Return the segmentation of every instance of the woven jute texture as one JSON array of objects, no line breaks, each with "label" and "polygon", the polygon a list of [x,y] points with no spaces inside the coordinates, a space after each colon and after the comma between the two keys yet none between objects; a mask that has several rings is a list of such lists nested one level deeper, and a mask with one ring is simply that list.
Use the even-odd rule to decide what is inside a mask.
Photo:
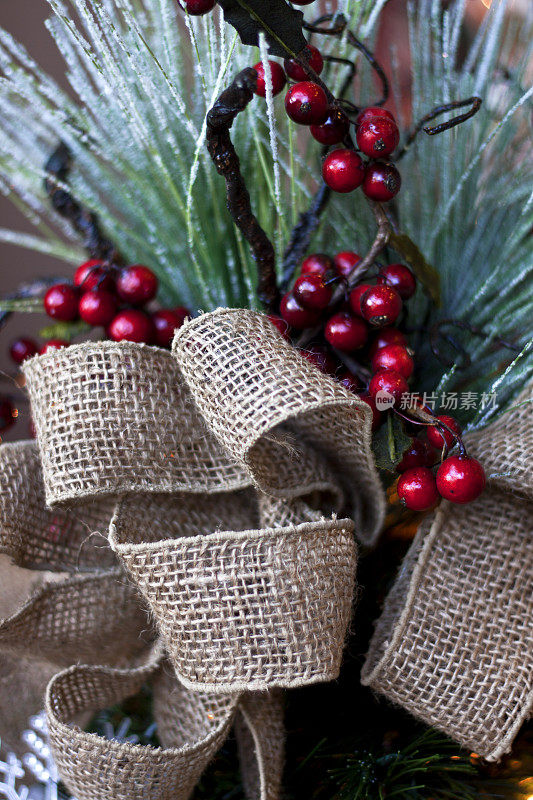
[{"label": "woven jute texture", "polygon": [[0,552],[9,555],[15,564],[34,570],[51,570],[69,572],[82,572],[114,566],[117,561],[107,541],[107,531],[116,501],[110,498],[86,504],[78,510],[74,508],[65,513],[60,509],[49,510],[46,505],[40,457],[36,443],[32,441],[1,445],[0,450],[0,519],[1,523]]},{"label": "woven jute texture", "polygon": [[192,402],[175,361],[167,351],[143,345],[107,342],[82,343],[25,361],[24,368],[39,445],[47,501],[49,505],[129,492],[206,492],[223,486],[228,490],[248,485],[250,481],[244,470],[237,465],[210,434]]},{"label": "woven jute texture", "polygon": [[268,495],[290,498],[309,493],[314,487],[310,481],[305,445],[325,458],[338,484],[344,488],[356,527],[356,534],[365,544],[374,542],[383,522],[384,496],[371,454],[371,413],[367,406],[337,382],[321,373],[285,341],[266,316],[251,311],[220,309],[188,322],[176,334],[172,349],[191,394],[203,417],[219,442],[251,475],[256,486]]},{"label": "woven jute texture", "polygon": [[193,496],[153,495],[149,498],[127,498],[120,503],[110,529],[110,541],[133,580],[145,596],[167,644],[169,655],[182,684],[200,691],[230,692],[294,686],[335,679],[339,672],[345,635],[351,612],[356,564],[356,551],[351,520],[322,519],[297,525],[258,528],[259,508],[252,492],[209,495],[200,502]]},{"label": "woven jute texture", "polygon": [[[239,695],[212,695],[189,691],[177,681],[170,667],[156,651],[144,665],[135,669],[121,670],[99,667],[75,666],[57,675],[48,687],[46,705],[51,744],[55,760],[68,788],[80,800],[188,800],[199,778],[227,736],[241,699]],[[283,753],[281,698],[274,692],[261,695],[249,694],[244,707],[245,729],[239,734],[251,742],[243,768],[248,800],[278,800]],[[109,741],[97,735],[83,732],[72,722],[81,716],[118,702],[136,693],[149,678],[153,684],[155,717],[162,747],[158,749],[146,746]]]},{"label": "woven jute texture", "polygon": [[382,616],[377,625],[362,675],[363,682],[487,759],[496,760],[509,751],[520,726],[530,714],[533,706],[533,487],[530,470],[525,469],[532,446],[533,407],[528,402],[512,410],[487,429],[467,437],[469,450],[483,459],[489,478],[488,488],[478,501],[464,507],[443,503],[434,517],[425,523],[419,531],[386,602]]}]

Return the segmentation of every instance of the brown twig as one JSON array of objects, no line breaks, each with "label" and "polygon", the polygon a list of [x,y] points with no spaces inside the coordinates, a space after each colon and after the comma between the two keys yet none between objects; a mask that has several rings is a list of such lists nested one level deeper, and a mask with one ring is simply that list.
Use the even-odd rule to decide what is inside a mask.
[{"label": "brown twig", "polygon": [[247,68],[238,74],[229,87],[223,91],[207,115],[207,148],[218,173],[224,177],[226,184],[228,209],[236,225],[250,245],[258,270],[258,297],[268,310],[275,310],[279,301],[279,292],[276,279],[275,258],[274,246],[252,212],[250,196],[240,169],[240,161],[230,137],[230,129],[237,115],[245,109],[253,97],[253,91],[257,78],[257,72],[251,68]]},{"label": "brown twig", "polygon": [[[419,121],[408,136],[405,144],[396,157],[396,161],[403,157],[421,130],[430,135],[436,135],[452,128],[460,124],[474,116],[479,110],[482,104],[482,98],[473,95],[472,97],[462,100],[455,101],[435,107],[423,117]],[[436,126],[428,127],[427,124],[442,114],[469,105],[471,106],[470,110]]]},{"label": "brown twig", "polygon": [[[443,332],[442,328],[449,327],[455,327],[468,332],[477,337],[487,339],[491,338],[493,342],[500,346],[517,353],[521,352],[519,347],[498,336],[492,336],[482,329],[461,320],[451,318],[447,318],[438,321],[432,327],[430,331],[430,344],[432,351],[438,360],[447,368],[457,365],[458,369],[465,369],[472,365],[472,361],[471,357],[464,347],[451,334]],[[440,349],[439,342],[441,338],[448,342],[462,357],[462,362],[458,364],[456,359],[452,358],[446,358]]]},{"label": "brown twig", "polygon": [[69,220],[74,228],[83,237],[83,244],[92,258],[101,260],[106,265],[116,264],[121,262],[119,254],[113,243],[104,237],[100,229],[97,215],[82,206],[67,189],[63,188],[60,184],[65,184],[68,179],[71,166],[71,154],[67,146],[62,141],[49,158],[45,166],[47,176],[44,182],[45,188],[53,207],[60,215]]},{"label": "brown twig", "polygon": [[286,290],[287,286],[291,280],[298,264],[302,259],[308,249],[311,238],[318,224],[321,215],[331,196],[331,191],[326,184],[322,184],[315,195],[308,210],[300,214],[298,224],[293,228],[289,243],[284,254],[282,277],[282,290]]}]

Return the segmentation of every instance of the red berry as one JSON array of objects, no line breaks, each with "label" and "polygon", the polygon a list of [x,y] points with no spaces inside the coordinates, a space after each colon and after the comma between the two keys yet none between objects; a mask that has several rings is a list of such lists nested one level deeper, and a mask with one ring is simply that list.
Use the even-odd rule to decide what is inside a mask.
[{"label": "red berry", "polygon": [[361,304],[361,299],[366,292],[373,287],[369,284],[364,283],[357,286],[350,292],[349,299],[349,303],[352,310],[355,315],[362,317]]},{"label": "red berry", "polygon": [[305,258],[302,263],[300,271],[302,275],[307,274],[316,274],[324,277],[326,274],[334,269],[334,262],[329,256],[319,253],[312,254]]},{"label": "red berry", "polygon": [[[271,75],[272,94],[277,95],[282,91],[286,84],[286,76],[280,64],[274,61],[269,60]],[[265,71],[263,63],[259,62],[252,67],[257,73],[257,79],[256,86],[254,90],[257,95],[262,97],[266,97],[266,86]]]},{"label": "red berry", "polygon": [[408,508],[415,511],[423,511],[429,509],[436,503],[439,498],[436,482],[432,472],[428,467],[416,467],[406,471],[398,481],[397,488],[398,495],[403,504]]},{"label": "red berry", "polygon": [[379,330],[374,339],[370,351],[370,357],[372,358],[376,353],[376,352],[382,348],[392,344],[407,346],[407,340],[405,335],[398,328],[392,327],[387,327]]},{"label": "red berry", "polygon": [[270,321],[277,329],[286,341],[290,341],[290,327],[286,321],[282,317],[272,314],[268,314],[268,318]]},{"label": "red berry", "polygon": [[291,291],[283,296],[280,306],[280,313],[284,320],[292,327],[299,330],[307,328],[313,327],[318,323],[320,316],[317,312],[306,309],[298,303]]},{"label": "red berry", "polygon": [[[456,441],[452,433],[445,429],[437,426],[427,426],[427,436],[428,440],[432,446],[439,450],[442,450],[445,444],[449,449]],[[442,422],[459,436],[461,435],[462,430],[458,422],[452,417],[448,415],[438,415],[436,419]]]},{"label": "red berry", "polygon": [[428,444],[420,438],[413,438],[410,445],[404,452],[401,460],[396,467],[396,470],[401,473],[413,468],[423,466],[427,467],[432,465],[433,460],[433,454]]},{"label": "red berry", "polygon": [[[303,67],[294,59],[284,59],[284,67],[288,77],[295,81],[304,81],[308,80],[310,76],[308,71]],[[320,51],[312,45],[308,45],[306,49],[306,54],[310,68],[319,76],[324,68],[324,62]]]},{"label": "red berry", "polygon": [[74,285],[80,288],[81,291],[89,291],[96,288],[109,289],[113,288],[113,279],[110,271],[103,268],[100,261],[94,259],[86,262],[78,267],[74,275]]},{"label": "red berry", "polygon": [[322,168],[322,177],[327,186],[337,193],[347,193],[353,191],[360,186],[363,181],[365,174],[364,164],[361,158],[354,150],[344,149],[335,150],[328,154],[324,160]]},{"label": "red berry", "polygon": [[365,195],[371,199],[380,202],[385,202],[391,200],[399,191],[401,187],[401,177],[399,172],[393,165],[380,162],[368,164],[365,170],[365,174],[362,188]]},{"label": "red berry", "polygon": [[294,84],[288,91],[285,98],[285,109],[290,119],[299,124],[306,125],[320,125],[325,121],[328,111],[328,103],[326,95],[323,89],[318,85],[310,81],[304,81]]},{"label": "red berry", "polygon": [[173,339],[175,330],[181,327],[183,323],[183,317],[177,311],[169,309],[163,309],[154,312],[151,316],[155,331],[154,342],[161,347],[170,347]]},{"label": "red berry", "polygon": [[403,300],[407,300],[414,295],[416,288],[416,278],[409,268],[402,264],[391,264],[381,268],[377,280],[378,284],[386,284],[394,288]]},{"label": "red berry", "polygon": [[390,111],[381,107],[376,106],[372,106],[364,109],[360,112],[356,119],[356,124],[360,124],[368,118],[371,117],[384,117],[389,119],[395,121],[394,117]]},{"label": "red berry", "polygon": [[9,399],[5,398],[0,398],[0,433],[3,433],[11,427],[15,422],[18,415],[17,411]]},{"label": "red berry", "polygon": [[158,285],[158,279],[151,269],[145,266],[139,265],[134,265],[125,268],[121,271],[116,283],[117,293],[122,300],[133,305],[144,305],[156,296]]},{"label": "red berry", "polygon": [[69,346],[69,342],[65,340],[59,339],[51,339],[44,344],[41,348],[39,352],[40,355],[43,355],[51,351],[55,351]]},{"label": "red berry", "polygon": [[372,325],[378,327],[392,324],[397,320],[402,308],[402,301],[398,293],[391,287],[384,285],[370,287],[361,297],[361,315]]},{"label": "red berry", "polygon": [[370,407],[372,411],[372,430],[376,430],[380,425],[382,421],[382,416],[381,412],[377,409],[374,398],[370,394],[366,393],[359,394],[359,399],[366,403]]},{"label": "red berry", "polygon": [[409,388],[407,381],[402,375],[392,370],[380,370],[372,376],[369,386],[369,394],[374,398],[378,397],[378,393],[383,393],[390,395],[394,398],[394,404],[400,401],[403,394],[407,393]]},{"label": "red berry", "polygon": [[324,145],[331,146],[342,142],[348,134],[350,126],[349,118],[339,109],[329,109],[328,114],[324,122],[320,125],[310,125],[310,131],[315,140]]},{"label": "red berry", "polygon": [[171,310],[176,314],[180,321],[180,326],[183,325],[186,320],[192,318],[192,313],[188,308],[183,306],[179,306]]},{"label": "red berry", "polygon": [[27,359],[38,353],[38,346],[34,340],[22,337],[12,341],[9,352],[12,360],[17,364],[22,364]]},{"label": "red berry", "polygon": [[324,282],[324,278],[315,274],[309,274],[305,275],[301,275],[296,281],[293,288],[293,294],[297,301],[305,308],[315,311],[320,311],[324,309],[328,306],[332,296],[332,288]]},{"label": "red berry", "polygon": [[140,343],[150,343],[154,337],[154,327],[152,321],[144,312],[134,309],[128,309],[120,312],[116,315],[109,326],[108,331],[110,338],[118,342],[123,340]]},{"label": "red berry", "polygon": [[329,344],[333,347],[344,352],[351,352],[364,346],[366,342],[368,333],[367,327],[361,319],[347,312],[338,312],[331,317],[326,324],[324,331],[324,335]]},{"label": "red berry", "polygon": [[437,472],[437,488],[442,497],[454,503],[463,504],[475,500],[484,490],[486,483],[485,471],[479,461],[464,455],[451,456],[444,460]]},{"label": "red berry", "polygon": [[79,314],[82,320],[92,326],[107,326],[113,319],[116,313],[117,307],[115,296],[110,292],[104,289],[96,289],[84,293],[81,298],[79,304]]},{"label": "red berry", "polygon": [[340,383],[347,389],[355,393],[361,388],[361,383],[354,374],[349,371],[350,370],[344,369],[341,373],[336,375],[336,380]]},{"label": "red berry", "polygon": [[184,0],[188,13],[193,16],[203,15],[213,10],[213,9],[216,4],[215,0]]},{"label": "red berry", "polygon": [[300,354],[321,371],[326,374],[333,374],[336,370],[338,364],[326,348],[318,345],[313,345],[307,348],[299,350]]},{"label": "red berry", "polygon": [[60,321],[72,321],[78,317],[78,292],[76,288],[66,283],[60,283],[51,287],[46,293],[44,299],[44,307],[47,314],[51,317]]},{"label": "red berry", "polygon": [[361,261],[361,257],[356,253],[352,251],[342,251],[335,256],[334,263],[338,273],[344,277],[349,277],[350,274],[355,266]]},{"label": "red berry", "polygon": [[390,155],[398,145],[400,136],[398,128],[395,122],[387,117],[383,116],[379,117],[366,117],[359,125],[356,136],[357,144],[360,150],[366,155],[371,158],[377,158]]},{"label": "red berry", "polygon": [[414,362],[407,349],[403,345],[393,344],[384,347],[378,350],[372,359],[372,370],[375,372],[382,369],[390,369],[395,371],[408,378],[412,375],[414,368]]}]

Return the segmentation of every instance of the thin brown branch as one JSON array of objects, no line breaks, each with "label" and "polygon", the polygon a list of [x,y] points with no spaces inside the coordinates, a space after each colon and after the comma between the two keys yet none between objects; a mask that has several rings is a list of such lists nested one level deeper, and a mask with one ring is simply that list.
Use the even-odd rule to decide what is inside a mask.
[{"label": "thin brown branch", "polygon": [[232,83],[219,97],[207,115],[207,147],[217,172],[225,178],[227,195],[227,207],[236,225],[250,245],[258,272],[258,298],[268,310],[276,310],[279,300],[279,292],[276,279],[275,256],[274,246],[252,212],[250,196],[240,169],[240,161],[230,137],[230,129],[237,115],[245,109],[253,97],[253,91],[257,78],[256,70],[247,68],[238,74]]}]

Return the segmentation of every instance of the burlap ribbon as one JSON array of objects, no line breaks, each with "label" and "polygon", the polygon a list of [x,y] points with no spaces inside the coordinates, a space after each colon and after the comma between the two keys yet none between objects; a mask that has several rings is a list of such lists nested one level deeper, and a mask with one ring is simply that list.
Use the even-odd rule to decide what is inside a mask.
[{"label": "burlap ribbon", "polygon": [[[280,689],[336,678],[352,607],[356,562],[354,532],[364,543],[373,543],[383,522],[384,498],[370,452],[370,412],[366,405],[314,368],[284,341],[265,316],[252,312],[220,310],[188,323],[176,336],[173,353],[140,345],[106,342],[82,344],[32,359],[24,365],[40,451],[28,442],[0,449],[2,550],[23,572],[42,575],[26,602],[3,620],[0,629],[3,659],[26,659],[40,670],[33,698],[51,673],[68,664],[48,685],[46,704],[52,748],[65,783],[79,799],[144,797],[184,800],[236,721],[246,794],[255,800],[278,799],[284,748]],[[147,679],[153,684],[154,708],[162,750],[110,742],[76,728],[97,710],[136,692]]]},{"label": "burlap ribbon", "polygon": [[512,409],[487,428],[465,437],[470,454],[481,460],[489,478],[487,490],[477,501],[464,507],[442,503],[434,516],[422,525],[391,591],[370,647],[362,677],[364,683],[490,761],[498,759],[509,750],[519,728],[531,713],[533,702],[533,488],[531,457],[533,450],[533,385],[527,387]]}]

